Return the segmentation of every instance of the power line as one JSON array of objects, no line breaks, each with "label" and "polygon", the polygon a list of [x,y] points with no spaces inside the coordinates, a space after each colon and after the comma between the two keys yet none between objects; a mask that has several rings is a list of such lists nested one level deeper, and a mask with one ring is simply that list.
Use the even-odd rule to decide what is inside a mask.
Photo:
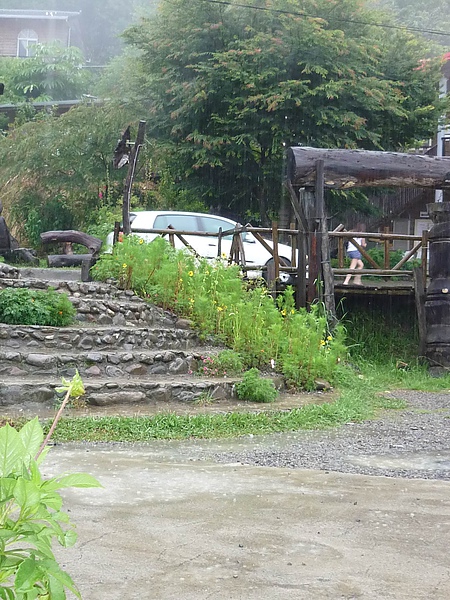
[{"label": "power line", "polygon": [[[333,20],[339,22],[371,26],[381,28],[424,33],[449,37],[450,33],[438,30],[427,29],[411,26],[405,26],[372,22],[355,19],[348,19],[333,17]],[[224,0],[200,0],[207,3],[224,5],[257,10],[281,14],[298,16],[318,19],[320,18],[325,20],[323,16],[309,14],[305,12],[298,12],[246,4],[242,4]]]}]

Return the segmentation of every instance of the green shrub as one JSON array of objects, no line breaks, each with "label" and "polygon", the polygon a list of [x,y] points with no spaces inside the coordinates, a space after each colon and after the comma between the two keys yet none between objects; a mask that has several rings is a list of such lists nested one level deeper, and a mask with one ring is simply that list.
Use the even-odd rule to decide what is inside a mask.
[{"label": "green shrub", "polygon": [[263,403],[269,403],[274,402],[278,395],[278,392],[274,385],[273,380],[262,378],[258,369],[252,368],[244,374],[242,381],[236,384],[236,392],[239,399]]},{"label": "green shrub", "polygon": [[7,288],[0,291],[0,322],[3,323],[17,325],[33,325],[66,326],[73,322],[76,311],[66,294],[57,292],[51,288],[47,290],[31,290],[27,288]]},{"label": "green shrub", "polygon": [[242,372],[244,369],[244,363],[241,355],[233,350],[224,350],[215,356],[202,356],[198,369],[198,373],[205,376],[221,377],[235,375]]}]

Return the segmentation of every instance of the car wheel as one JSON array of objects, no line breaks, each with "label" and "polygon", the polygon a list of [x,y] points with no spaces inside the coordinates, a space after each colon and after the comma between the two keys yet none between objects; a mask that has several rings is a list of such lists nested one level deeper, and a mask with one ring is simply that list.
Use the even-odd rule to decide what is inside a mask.
[{"label": "car wheel", "polygon": [[[288,285],[292,285],[294,281],[294,276],[290,273],[280,271],[279,276],[279,282],[284,286]],[[287,266],[291,266],[291,261],[285,257],[281,257]],[[268,267],[274,264],[274,259],[270,259],[266,264],[267,268]],[[268,280],[267,270],[263,271],[263,277],[267,283]]]}]

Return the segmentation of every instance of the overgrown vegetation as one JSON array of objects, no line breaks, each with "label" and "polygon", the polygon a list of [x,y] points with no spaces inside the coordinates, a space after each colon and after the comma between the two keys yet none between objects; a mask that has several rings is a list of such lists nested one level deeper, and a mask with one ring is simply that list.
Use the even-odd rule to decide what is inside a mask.
[{"label": "overgrown vegetation", "polygon": [[[148,244],[134,236],[129,236],[124,242],[116,245],[111,255],[103,255],[92,271],[95,278],[102,280],[115,278],[124,289],[132,289],[140,296],[159,306],[191,319],[203,336],[213,335],[236,353],[228,358],[234,369],[248,369],[253,367],[263,370],[275,370],[284,374],[291,386],[309,390],[314,389],[316,378],[324,378],[333,384],[346,356],[343,327],[337,326],[332,333],[328,330],[327,319],[322,307],[316,304],[310,311],[294,309],[293,290],[289,288],[274,301],[263,284],[250,286],[243,280],[238,266],[228,266],[219,260],[212,262],[205,259],[196,259],[191,253],[175,250],[161,237]],[[226,370],[223,355],[218,361],[224,363],[219,369]]]},{"label": "overgrown vegetation", "polygon": [[73,322],[76,311],[73,305],[66,294],[57,292],[51,288],[47,290],[34,290],[26,288],[6,288],[0,291],[0,323],[16,325],[43,325],[60,327],[68,325]]}]

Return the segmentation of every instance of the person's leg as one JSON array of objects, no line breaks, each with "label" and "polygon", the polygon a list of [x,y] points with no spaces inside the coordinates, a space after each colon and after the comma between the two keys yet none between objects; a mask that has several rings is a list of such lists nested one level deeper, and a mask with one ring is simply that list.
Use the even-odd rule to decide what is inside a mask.
[{"label": "person's leg", "polygon": [[[355,269],[357,265],[359,259],[353,258],[352,257],[349,268],[351,269]],[[343,285],[348,285],[352,276],[352,274],[348,273],[343,283]]]},{"label": "person's leg", "polygon": [[[354,278],[354,283],[357,285],[362,285],[361,276],[362,275],[356,275]],[[364,266],[364,264],[362,260],[358,258],[356,268],[358,269],[362,269]]]}]

